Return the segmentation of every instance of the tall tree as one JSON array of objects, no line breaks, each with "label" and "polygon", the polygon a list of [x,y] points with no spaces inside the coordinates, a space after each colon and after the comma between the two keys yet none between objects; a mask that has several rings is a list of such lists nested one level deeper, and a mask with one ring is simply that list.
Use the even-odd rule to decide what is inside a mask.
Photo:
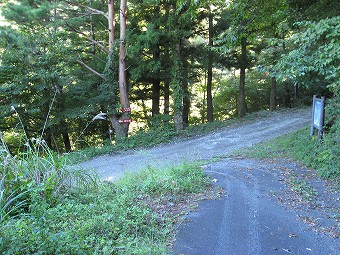
[{"label": "tall tree", "polygon": [[258,35],[265,30],[270,29],[272,14],[274,18],[276,13],[281,7],[282,0],[261,1],[239,0],[234,0],[225,12],[226,18],[222,21],[227,20],[229,27],[222,35],[220,42],[223,46],[221,47],[223,52],[236,54],[237,63],[236,65],[240,71],[239,91],[238,100],[238,113],[239,117],[243,117],[246,113],[246,106],[245,81],[246,69],[249,69],[254,63],[254,57],[249,53],[253,52],[255,53],[259,51],[258,46]]},{"label": "tall tree", "polygon": [[[27,135],[45,139],[50,146],[54,139],[53,146],[56,150],[60,148],[59,141],[63,141],[64,147],[63,151],[69,151],[71,147],[69,133],[69,124],[67,120],[67,108],[64,102],[69,95],[66,91],[71,78],[69,74],[70,68],[66,68],[66,62],[69,61],[68,55],[69,51],[69,44],[63,41],[68,35],[59,28],[57,5],[57,1],[43,1],[40,3],[29,1],[23,1],[19,3],[13,3],[9,2],[5,7],[3,13],[7,20],[14,22],[16,26],[11,28],[3,28],[1,32],[4,39],[6,50],[2,57],[2,65],[8,66],[17,70],[13,76],[5,81],[1,88],[7,96],[7,103],[15,107],[23,120],[25,130]],[[8,115],[13,114],[5,110],[4,112]],[[17,93],[10,93],[13,88]],[[17,13],[22,13],[18,17]]]},{"label": "tall tree", "polygon": [[214,120],[213,113],[213,107],[212,90],[213,62],[213,56],[212,52],[213,42],[213,15],[211,10],[209,7],[208,20],[208,48],[209,46],[208,54],[207,83],[206,96],[207,94],[207,118],[208,122],[212,122]]},{"label": "tall tree", "polygon": [[119,121],[121,125],[118,129],[116,126],[116,136],[120,139],[128,136],[129,123],[130,111],[131,113],[130,105],[128,97],[127,85],[126,72],[126,50],[125,46],[126,40],[127,12],[127,0],[121,0],[120,5],[120,32],[119,63],[119,84],[120,102],[122,106],[122,116]]}]

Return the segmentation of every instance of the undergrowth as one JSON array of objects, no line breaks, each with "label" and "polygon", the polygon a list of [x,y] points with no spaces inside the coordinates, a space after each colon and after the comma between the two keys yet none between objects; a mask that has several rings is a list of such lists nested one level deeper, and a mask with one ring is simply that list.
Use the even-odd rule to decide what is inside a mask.
[{"label": "undergrowth", "polygon": [[[0,131],[0,254],[59,254],[167,254],[175,231],[175,226],[182,211],[194,202],[202,198],[210,186],[210,182],[198,165],[191,164],[167,169],[148,169],[137,174],[128,175],[114,183],[100,181],[95,174],[69,164],[68,159],[65,155],[59,155],[50,149],[44,140],[35,138],[29,139],[25,133],[24,151],[18,151],[15,157],[11,154]],[[24,126],[19,117],[20,124]]]},{"label": "undergrowth", "polygon": [[58,201],[69,194],[79,189],[90,188],[96,186],[97,180],[95,175],[80,168],[72,167],[68,167],[66,158],[58,155],[49,149],[47,145],[44,141],[36,139],[28,140],[25,144],[26,148],[26,152],[18,152],[16,156],[11,155],[5,143],[0,137],[1,142],[0,147],[0,224],[4,222],[8,219],[25,213],[29,213],[30,207],[45,200],[47,206],[52,206]]},{"label": "undergrowth", "polygon": [[[30,207],[29,215],[10,219],[1,227],[0,236],[0,254],[7,254],[152,254],[168,254],[169,245],[174,235],[176,221],[182,209],[174,212],[173,208],[182,203],[184,198],[191,194],[195,194],[206,191],[209,186],[209,181],[200,168],[194,165],[183,165],[179,167],[160,170],[148,169],[137,174],[131,174],[114,183],[104,182],[100,184],[97,189],[87,192],[81,190],[75,195],[71,195],[59,201],[53,206],[47,206],[45,202],[37,203]],[[172,209],[168,212],[164,210],[167,206]],[[162,208],[161,213],[154,208]]]},{"label": "undergrowth", "polygon": [[292,174],[289,179],[288,181],[291,186],[293,191],[302,196],[303,199],[309,202],[312,202],[314,198],[314,197],[318,195],[317,191],[305,181],[297,178],[296,176]]}]

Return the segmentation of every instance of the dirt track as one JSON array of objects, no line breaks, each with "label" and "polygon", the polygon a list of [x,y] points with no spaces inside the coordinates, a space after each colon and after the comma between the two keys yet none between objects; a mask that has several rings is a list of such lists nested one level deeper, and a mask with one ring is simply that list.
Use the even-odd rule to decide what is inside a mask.
[{"label": "dirt track", "polygon": [[89,161],[81,163],[81,166],[86,169],[95,169],[103,179],[114,180],[120,177],[126,172],[132,172],[144,169],[148,167],[159,167],[170,166],[186,162],[209,159],[232,153],[235,150],[245,147],[291,132],[307,125],[311,117],[311,113],[310,109],[297,109],[295,110],[272,112],[263,112],[255,119],[246,121],[226,127],[212,134],[197,138],[184,141],[176,142],[166,145],[162,145],[149,149],[124,152],[117,155],[109,155],[101,156]]}]

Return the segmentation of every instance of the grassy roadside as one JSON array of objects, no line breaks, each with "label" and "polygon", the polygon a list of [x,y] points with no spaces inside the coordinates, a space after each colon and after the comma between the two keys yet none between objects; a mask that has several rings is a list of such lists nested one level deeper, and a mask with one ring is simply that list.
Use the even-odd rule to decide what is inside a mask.
[{"label": "grassy roadside", "polygon": [[129,175],[115,183],[103,182],[89,190],[81,189],[69,193],[61,198],[52,205],[43,200],[34,202],[30,206],[27,214],[11,218],[0,225],[0,254],[166,254],[175,232],[175,227],[181,216],[187,212],[197,201],[215,193],[210,190],[210,182],[198,165],[191,164],[162,170],[148,169],[140,173]]},{"label": "grassy roadside", "polygon": [[296,161],[316,170],[320,177],[331,179],[336,179],[340,177],[340,151],[339,138],[334,134],[326,135],[323,141],[319,144],[314,136],[311,140],[309,136],[309,128],[305,128],[278,138],[259,144],[253,147],[240,150],[235,154],[255,158],[272,158],[287,157],[296,160]]},{"label": "grassy roadside", "polygon": [[[275,159],[286,158],[291,159],[314,170],[311,170],[312,175],[314,171],[319,176],[325,180],[330,188],[327,192],[333,192],[336,190],[340,190],[340,156],[339,137],[337,128],[334,132],[326,133],[321,143],[318,142],[316,137],[310,138],[309,133],[310,132],[309,127],[297,131],[248,148],[244,148],[233,154],[233,156],[237,156],[261,159]],[[309,178],[298,172],[300,170],[288,169],[284,172],[287,176],[286,181],[292,191],[299,196],[302,201],[312,204],[317,200],[319,187],[314,186],[311,175]]]}]

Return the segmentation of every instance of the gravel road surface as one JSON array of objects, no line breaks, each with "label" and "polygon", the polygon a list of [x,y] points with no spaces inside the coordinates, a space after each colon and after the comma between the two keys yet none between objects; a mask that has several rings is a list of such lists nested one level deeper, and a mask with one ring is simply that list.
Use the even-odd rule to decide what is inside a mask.
[{"label": "gravel road surface", "polygon": [[290,109],[289,111],[265,112],[260,115],[255,119],[232,125],[208,135],[197,138],[154,147],[155,148],[124,152],[116,155],[105,155],[80,164],[85,169],[92,169],[96,170],[101,178],[108,180],[114,180],[122,176],[126,172],[132,172],[144,169],[147,167],[158,167],[171,166],[185,162],[210,159],[216,157],[228,154],[240,148],[250,146],[296,130],[307,125],[311,118],[311,109]]}]

